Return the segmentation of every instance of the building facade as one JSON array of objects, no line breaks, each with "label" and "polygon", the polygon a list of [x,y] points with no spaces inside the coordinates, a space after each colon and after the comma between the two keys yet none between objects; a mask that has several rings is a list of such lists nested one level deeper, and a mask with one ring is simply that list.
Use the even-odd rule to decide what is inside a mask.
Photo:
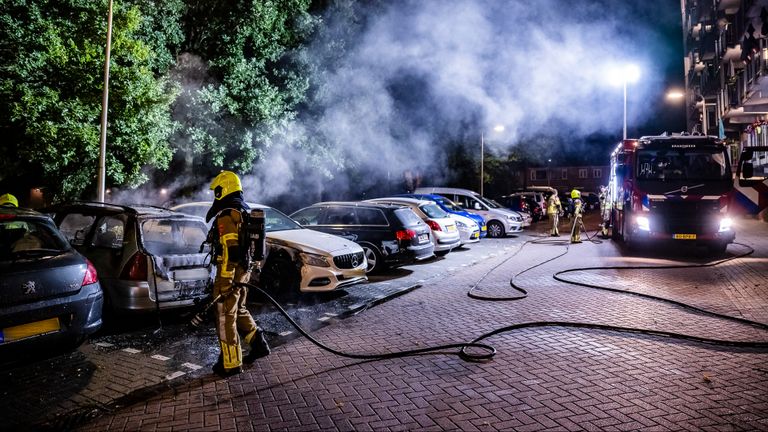
[{"label": "building facade", "polygon": [[[699,132],[724,138],[731,146],[734,165],[743,150],[751,146],[768,146],[768,0],[681,0],[682,24],[683,29],[687,127],[690,132]],[[745,194],[752,202],[755,213],[768,201],[767,186],[757,186],[754,191]],[[764,154],[754,160],[755,172],[768,175],[768,158]]]},{"label": "building facade", "polygon": [[526,179],[526,186],[547,186],[552,187],[560,191],[568,191],[574,188],[587,192],[598,192],[600,187],[608,184],[609,170],[609,165],[601,166],[591,165],[589,166],[568,166],[527,168]]}]

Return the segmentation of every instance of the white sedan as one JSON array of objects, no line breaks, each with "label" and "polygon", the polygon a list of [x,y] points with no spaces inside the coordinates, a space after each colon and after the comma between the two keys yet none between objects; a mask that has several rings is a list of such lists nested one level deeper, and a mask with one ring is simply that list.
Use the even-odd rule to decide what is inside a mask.
[{"label": "white sedan", "polygon": [[[247,203],[252,208],[264,209],[265,215],[267,255],[258,278],[261,285],[277,292],[286,292],[290,294],[298,292],[325,292],[367,281],[366,273],[367,263],[363,249],[357,244],[341,237],[304,228],[287,216],[274,208],[254,203]],[[211,205],[209,202],[194,202],[175,206],[170,209],[185,213],[204,217]]]}]

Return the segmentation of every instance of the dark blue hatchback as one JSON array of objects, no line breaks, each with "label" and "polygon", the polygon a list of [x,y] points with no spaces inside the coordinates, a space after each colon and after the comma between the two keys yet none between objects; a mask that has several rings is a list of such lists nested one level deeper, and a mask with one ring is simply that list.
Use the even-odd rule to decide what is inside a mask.
[{"label": "dark blue hatchback", "polygon": [[487,229],[485,221],[482,216],[467,211],[457,204],[446,198],[440,195],[432,194],[399,194],[392,196],[413,198],[432,201],[439,205],[446,212],[470,218],[476,222],[480,228],[480,237],[483,238],[487,236]]},{"label": "dark blue hatchback", "polygon": [[53,347],[74,348],[102,326],[103,295],[94,266],[83,256],[71,247],[49,217],[35,211],[10,207],[0,207],[0,289],[0,364],[18,360],[40,349],[50,353]]}]

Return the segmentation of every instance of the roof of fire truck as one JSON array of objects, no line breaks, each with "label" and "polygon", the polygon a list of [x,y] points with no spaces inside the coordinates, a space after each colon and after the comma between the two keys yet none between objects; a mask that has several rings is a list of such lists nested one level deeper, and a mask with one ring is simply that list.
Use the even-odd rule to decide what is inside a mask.
[{"label": "roof of fire truck", "polygon": [[720,145],[725,146],[724,141],[715,136],[709,135],[681,133],[665,133],[661,135],[651,136],[643,136],[638,139],[628,139],[620,141],[612,153],[612,155],[621,150],[634,150],[640,147],[659,145],[666,147],[675,142],[685,147],[689,146],[693,147],[697,145]]}]

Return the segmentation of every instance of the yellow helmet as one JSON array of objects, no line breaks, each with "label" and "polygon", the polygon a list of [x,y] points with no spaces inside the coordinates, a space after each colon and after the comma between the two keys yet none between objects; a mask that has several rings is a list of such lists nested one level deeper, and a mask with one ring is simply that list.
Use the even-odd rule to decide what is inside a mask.
[{"label": "yellow helmet", "polygon": [[6,194],[0,195],[0,206],[7,206],[18,207],[18,201],[17,199],[14,195],[7,193]]},{"label": "yellow helmet", "polygon": [[579,190],[575,189],[573,189],[571,193],[571,198],[574,199],[581,198],[581,194]]},{"label": "yellow helmet", "polygon": [[228,195],[235,192],[242,191],[242,186],[239,177],[233,172],[223,170],[214,178],[209,188],[214,191],[215,200],[219,200]]}]

